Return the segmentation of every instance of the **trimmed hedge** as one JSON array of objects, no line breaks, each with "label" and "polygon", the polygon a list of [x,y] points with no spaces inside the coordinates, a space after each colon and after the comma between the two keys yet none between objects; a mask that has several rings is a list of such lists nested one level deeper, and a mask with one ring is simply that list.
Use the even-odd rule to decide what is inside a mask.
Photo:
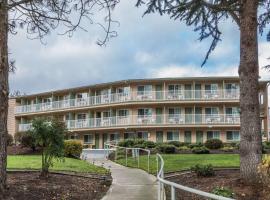
[{"label": "trimmed hedge", "polygon": [[203,147],[195,147],[192,149],[192,153],[197,154],[209,154],[210,153],[209,149],[205,148],[207,147],[201,146]]},{"label": "trimmed hedge", "polygon": [[177,148],[173,145],[167,144],[162,144],[157,147],[157,148],[159,152],[164,153],[171,154],[175,153],[176,149]]},{"label": "trimmed hedge", "polygon": [[83,147],[80,141],[72,140],[68,140],[64,141],[64,151],[65,157],[69,157],[73,158],[75,157],[79,157],[82,152]]},{"label": "trimmed hedge", "polygon": [[223,147],[223,142],[221,140],[217,139],[210,139],[205,142],[205,147],[209,148],[210,149],[219,149]]}]

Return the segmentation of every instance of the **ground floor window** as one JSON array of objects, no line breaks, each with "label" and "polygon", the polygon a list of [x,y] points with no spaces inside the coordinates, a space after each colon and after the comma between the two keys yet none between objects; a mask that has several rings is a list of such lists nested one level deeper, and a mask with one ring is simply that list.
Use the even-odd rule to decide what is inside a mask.
[{"label": "ground floor window", "polygon": [[177,131],[168,131],[167,134],[167,141],[179,141],[179,132]]},{"label": "ground floor window", "polygon": [[207,131],[207,140],[210,139],[220,139],[220,132],[218,131]]},{"label": "ground floor window", "polygon": [[239,131],[227,131],[226,135],[227,141],[239,141],[240,139],[240,135]]},{"label": "ground floor window", "polygon": [[114,134],[110,134],[110,141],[119,141],[120,139],[120,134],[118,133],[112,133]]},{"label": "ground floor window", "polygon": [[76,134],[72,134],[71,136],[70,134],[70,139],[73,140],[77,140],[78,139],[78,135]]},{"label": "ground floor window", "polygon": [[84,137],[84,143],[87,144],[92,144],[93,142],[93,135],[91,134],[85,134]]},{"label": "ground floor window", "polygon": [[163,142],[163,131],[156,131],[156,142],[161,143]]},{"label": "ground floor window", "polygon": [[203,131],[196,131],[196,143],[203,143]]},{"label": "ground floor window", "polygon": [[125,141],[127,139],[134,139],[135,137],[135,133],[133,132],[127,132],[125,134],[124,132],[124,137]]},{"label": "ground floor window", "polygon": [[191,131],[185,131],[184,134],[184,142],[187,143],[191,143]]},{"label": "ground floor window", "polygon": [[139,139],[148,140],[148,132],[137,132],[137,136]]}]

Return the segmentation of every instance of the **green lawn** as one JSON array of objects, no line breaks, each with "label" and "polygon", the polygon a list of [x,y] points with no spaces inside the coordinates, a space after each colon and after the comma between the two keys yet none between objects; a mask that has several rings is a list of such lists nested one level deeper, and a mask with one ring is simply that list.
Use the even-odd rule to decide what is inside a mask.
[{"label": "green lawn", "polygon": [[[55,160],[53,166],[50,170],[57,171],[70,171],[74,172],[91,173],[104,174],[108,173],[108,170],[104,169],[105,168],[98,167],[86,162],[86,161],[75,159],[69,158],[65,158],[64,161],[59,161]],[[9,155],[7,161],[7,168],[11,170],[12,169],[41,169],[41,156],[39,155],[19,155],[17,156]]]},{"label": "green lawn", "polygon": [[[238,154],[163,154],[162,156],[164,160],[165,166],[165,172],[170,172],[188,169],[192,166],[198,164],[211,164],[215,167],[239,167],[239,163],[240,163]],[[155,172],[156,174],[156,155],[151,155],[150,160],[150,172],[154,174]],[[147,156],[140,156],[140,168],[147,170]],[[128,166],[131,167],[137,167],[137,161],[132,158],[128,158]],[[118,162],[117,163],[124,165],[126,164],[125,159],[120,159],[116,161]]]}]

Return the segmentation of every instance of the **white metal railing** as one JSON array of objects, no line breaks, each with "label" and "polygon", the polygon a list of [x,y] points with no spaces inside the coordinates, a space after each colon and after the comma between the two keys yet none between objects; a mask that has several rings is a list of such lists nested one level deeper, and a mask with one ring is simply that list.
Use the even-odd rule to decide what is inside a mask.
[{"label": "white metal railing", "polygon": [[233,199],[221,196],[199,190],[185,186],[169,181],[165,179],[164,178],[164,161],[161,155],[159,154],[157,154],[157,170],[158,190],[158,200],[165,200],[166,198],[165,194],[166,196],[164,185],[166,185],[170,186],[171,192],[171,200],[175,200],[176,198],[176,191],[174,190],[178,189],[204,197],[217,200],[233,200]]},{"label": "white metal railing", "polygon": [[[233,200],[233,199],[217,195],[199,190],[185,186],[169,181],[165,179],[164,178],[164,161],[161,155],[159,154],[155,154],[157,155],[156,159],[157,163],[157,173],[158,189],[157,193],[158,197],[158,200],[166,200],[166,195],[164,185],[167,185],[171,187],[171,200],[176,200],[176,193],[175,189],[178,189],[183,190],[190,193],[196,194],[200,196],[217,200]],[[140,151],[143,151],[147,153],[147,170],[149,174],[150,172],[150,154],[151,154],[150,150],[141,148],[121,147],[117,145],[117,141],[111,141],[104,144],[105,149],[104,154],[104,158],[108,158],[109,154],[113,150],[115,154],[113,155],[115,155],[114,159],[117,160],[117,149],[124,149],[125,153],[125,165],[128,166],[128,151],[132,151],[132,157],[136,159],[137,163],[137,168],[140,168]]]},{"label": "white metal railing", "polygon": [[190,101],[203,100],[207,101],[216,100],[239,100],[239,90],[189,90],[173,91],[165,90],[163,91],[147,91],[141,92],[141,91],[125,93],[116,93],[104,95],[92,96],[85,98],[66,99],[64,100],[41,103],[26,105],[16,106],[15,111],[16,114],[23,113],[40,112],[56,110],[69,108],[73,108],[99,105],[125,102],[156,101]]},{"label": "white metal railing", "polygon": [[[197,114],[183,114],[173,115],[165,114],[163,115],[155,115],[143,116],[135,115],[121,116],[98,118],[93,118],[74,120],[66,120],[65,122],[68,129],[94,128],[125,126],[139,126],[150,125],[154,126],[171,125],[240,125],[240,115],[229,115],[219,114],[215,115]],[[28,124],[19,124],[19,131],[25,131],[32,126],[29,122]]]},{"label": "white metal railing", "polygon": [[136,159],[138,169],[139,167],[140,169],[140,151],[143,151],[147,153],[147,170],[149,174],[150,172],[150,150],[141,148],[123,147],[117,145],[117,141],[111,141],[103,144],[105,149],[104,153],[107,154],[103,156],[108,159],[109,153],[112,151],[110,150],[114,150],[115,154],[115,160],[117,160],[117,149],[124,149],[125,151],[125,165],[128,166],[128,152],[129,150],[132,151],[132,157]]}]

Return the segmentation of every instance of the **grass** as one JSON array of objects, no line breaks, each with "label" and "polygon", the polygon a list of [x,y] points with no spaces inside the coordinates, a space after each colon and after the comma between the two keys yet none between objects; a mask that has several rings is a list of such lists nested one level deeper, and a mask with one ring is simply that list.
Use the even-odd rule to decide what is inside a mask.
[{"label": "grass", "polygon": [[[70,158],[66,158],[62,161],[54,160],[53,167],[50,168],[50,170],[57,171],[64,171],[86,173],[105,174],[109,173],[107,172],[109,171],[101,167],[96,166],[86,162],[86,161]],[[9,155],[7,161],[7,166],[8,170],[17,169],[37,170],[41,169],[41,156],[39,155]]]},{"label": "grass", "polygon": [[[240,162],[239,159],[239,155],[237,154],[162,154],[163,159],[165,164],[164,167],[165,172],[169,172],[185,170],[197,164],[211,164],[215,167],[239,167]],[[150,171],[152,174],[156,173],[156,162],[156,156],[151,154],[150,159]],[[139,162],[140,164],[140,168],[147,171],[147,156],[140,156]],[[128,157],[128,166],[131,167],[136,167],[138,166],[137,162],[138,161],[133,158]],[[123,165],[126,165],[126,162],[124,158],[117,160],[116,162]]]}]

